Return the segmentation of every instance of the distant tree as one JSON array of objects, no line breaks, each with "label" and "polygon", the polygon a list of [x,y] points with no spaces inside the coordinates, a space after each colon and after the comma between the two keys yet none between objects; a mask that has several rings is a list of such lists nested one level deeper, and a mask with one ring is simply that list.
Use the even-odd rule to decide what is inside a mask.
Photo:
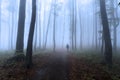
[{"label": "distant tree", "polygon": [[55,51],[56,45],[56,17],[57,13],[56,8],[57,7],[56,0],[55,0],[54,4],[55,2],[54,7],[54,16],[53,29],[53,51]]},{"label": "distant tree", "polygon": [[[117,8],[114,8],[114,4],[112,4],[113,9],[112,16],[113,14],[113,28],[114,26],[113,31],[113,50],[115,54],[117,50],[117,28],[119,25],[119,19],[117,11]],[[111,1],[111,3],[115,2],[113,1]],[[117,1],[115,0],[116,2],[117,4]],[[119,2],[119,4],[120,4],[120,3]]]},{"label": "distant tree", "polygon": [[26,59],[26,64],[27,68],[31,68],[32,66],[32,53],[33,49],[32,51],[33,47],[32,49],[33,45],[33,39],[35,26],[36,18],[36,0],[32,0],[32,15],[31,20],[29,33],[27,46]]},{"label": "distant tree", "polygon": [[[65,32],[65,25],[66,19],[66,15],[64,13],[64,20],[63,25],[63,29],[62,42],[62,49],[64,46],[64,42],[65,34],[64,36]],[[65,13],[65,8],[64,11]]]},{"label": "distant tree", "polygon": [[16,52],[23,52],[24,46],[24,34],[25,20],[25,14],[26,4],[26,0],[20,0],[19,14],[18,27],[17,37],[16,46]]},{"label": "distant tree", "polygon": [[50,27],[50,22],[51,18],[52,8],[53,5],[51,5],[49,15],[48,13],[49,18],[48,16],[47,28],[46,32],[45,39],[44,49],[46,49],[47,42],[48,34]]},{"label": "distant tree", "polygon": [[77,28],[77,6],[76,8],[77,3],[76,5],[77,1],[75,0],[74,1],[74,48],[76,51],[77,47],[77,34],[76,36],[77,30],[76,31]]},{"label": "distant tree", "polygon": [[73,50],[76,50],[76,38],[77,40],[76,33],[77,33],[76,30],[76,23],[77,25],[76,21],[77,23],[76,17],[77,19],[76,15],[77,17],[76,6],[76,0],[72,0],[72,40]]},{"label": "distant tree", "polygon": [[38,18],[37,16],[37,22],[38,22],[37,26],[39,26],[38,32],[39,34],[39,44],[38,42],[40,50],[41,48],[41,11],[42,7],[41,6],[41,1],[43,0],[40,0],[40,3],[39,0],[37,2],[37,12],[38,10],[37,14]]},{"label": "distant tree", "polygon": [[0,1],[0,42],[1,40],[1,0]]},{"label": "distant tree", "polygon": [[14,27],[15,24],[15,13],[16,9],[15,11],[16,7],[13,6],[16,6],[16,1],[13,2],[13,0],[9,0],[9,6],[7,8],[9,12],[9,18],[10,18],[8,23],[9,27],[9,45],[10,49],[13,49],[13,42],[14,36],[13,37],[14,34],[15,25]]},{"label": "distant tree", "polygon": [[[34,35],[34,39],[33,43],[34,45],[34,50],[33,48],[34,52],[37,50],[37,32],[38,34],[37,29],[38,29],[37,25],[37,21],[36,19],[35,29],[34,33],[35,31]],[[37,14],[36,13],[36,15],[37,15]]]},{"label": "distant tree", "polygon": [[103,28],[103,34],[105,45],[105,53],[104,51],[105,59],[106,62],[109,66],[110,68],[112,64],[112,47],[110,35],[109,26],[107,16],[105,4],[105,0],[100,0],[100,9],[102,22]]},{"label": "distant tree", "polygon": [[70,4],[71,4],[70,8],[71,12],[70,21],[70,33],[71,37],[70,35],[71,43],[71,49],[74,50],[74,0],[69,0],[71,1]]},{"label": "distant tree", "polygon": [[[80,20],[80,47],[82,49],[83,40],[82,39],[83,38],[83,31],[82,32],[83,28],[82,28],[82,23],[81,23],[81,13],[79,9],[79,20]],[[79,8],[80,9],[80,8]]]}]

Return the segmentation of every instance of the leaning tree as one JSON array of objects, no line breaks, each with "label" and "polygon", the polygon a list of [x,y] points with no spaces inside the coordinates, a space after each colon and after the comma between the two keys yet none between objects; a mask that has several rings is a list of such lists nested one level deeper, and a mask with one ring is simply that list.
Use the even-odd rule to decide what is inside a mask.
[{"label": "leaning tree", "polygon": [[33,47],[32,49],[33,43],[33,39],[35,26],[36,18],[36,0],[32,0],[32,15],[31,20],[29,33],[27,46],[26,57],[26,66],[27,68],[31,68],[32,66],[32,55],[33,49],[32,51]]},{"label": "leaning tree", "polygon": [[100,0],[100,7],[101,17],[103,29],[103,35],[105,46],[105,52],[104,52],[106,64],[110,65],[108,66],[111,67],[112,63],[112,45],[111,40],[110,36],[111,38],[110,34],[108,21],[106,9],[105,4],[105,0]]}]

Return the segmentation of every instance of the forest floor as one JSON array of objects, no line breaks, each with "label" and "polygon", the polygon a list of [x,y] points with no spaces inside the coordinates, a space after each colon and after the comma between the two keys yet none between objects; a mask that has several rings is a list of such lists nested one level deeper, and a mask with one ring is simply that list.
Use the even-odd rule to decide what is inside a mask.
[{"label": "forest floor", "polygon": [[102,58],[101,58],[100,54],[80,54],[62,53],[59,52],[55,53],[37,54],[33,56],[33,63],[34,65],[32,69],[25,69],[24,65],[24,61],[22,62],[15,62],[8,64],[10,65],[3,66],[1,62],[0,66],[0,80],[120,80],[120,57],[116,56],[113,60],[114,63],[112,68],[110,69],[108,69],[106,65],[103,63],[101,63]]}]

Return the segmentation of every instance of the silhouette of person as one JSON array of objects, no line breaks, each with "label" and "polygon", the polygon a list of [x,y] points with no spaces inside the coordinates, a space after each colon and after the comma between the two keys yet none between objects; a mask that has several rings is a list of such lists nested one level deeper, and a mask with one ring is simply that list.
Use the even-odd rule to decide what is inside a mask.
[{"label": "silhouette of person", "polygon": [[118,6],[120,6],[120,2],[119,1]]},{"label": "silhouette of person", "polygon": [[69,50],[69,44],[66,45],[67,51],[68,53]]}]

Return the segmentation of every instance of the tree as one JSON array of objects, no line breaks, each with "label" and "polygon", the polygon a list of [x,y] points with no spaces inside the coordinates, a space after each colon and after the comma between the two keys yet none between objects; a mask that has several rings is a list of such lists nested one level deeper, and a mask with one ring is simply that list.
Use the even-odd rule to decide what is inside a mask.
[{"label": "tree", "polygon": [[77,10],[76,4],[76,0],[74,0],[74,47],[76,51],[77,47],[76,44],[77,38],[77,34],[76,36],[77,30],[76,32],[77,23],[77,19],[76,21],[77,17],[77,12],[76,8]]},{"label": "tree", "polygon": [[74,50],[75,46],[75,13],[74,6],[75,8],[74,3],[75,3],[74,0],[71,0],[70,5],[71,3],[70,9],[71,13],[70,20],[70,33],[71,37],[70,35],[71,43],[71,49]]},{"label": "tree", "polygon": [[105,45],[105,52],[104,52],[106,64],[110,65],[108,66],[111,67],[112,63],[112,47],[110,35],[109,26],[107,16],[105,4],[105,0],[100,0],[100,7],[101,17],[103,28],[103,34]]},{"label": "tree", "polygon": [[9,45],[10,49],[13,49],[13,41],[14,37],[13,34],[14,36],[15,23],[15,14],[16,8],[14,6],[16,5],[16,1],[13,2],[13,0],[9,0],[9,5],[7,9],[8,9],[9,13],[9,23],[8,21],[9,27]]},{"label": "tree", "polygon": [[[82,31],[84,29],[82,28],[82,22],[81,22],[81,13],[79,9],[79,20],[80,20],[80,47],[82,49],[83,39],[82,38],[83,38],[83,31]],[[79,8],[80,9],[80,8]]]},{"label": "tree", "polygon": [[31,68],[32,64],[32,52],[33,40],[34,32],[36,19],[36,0],[32,0],[32,14],[30,28],[29,33],[27,46],[26,57],[26,64],[27,68]]},{"label": "tree", "polygon": [[[117,50],[117,28],[119,25],[119,19],[117,11],[117,8],[114,8],[114,4],[110,5],[112,6],[113,12],[112,11],[113,15],[112,13],[113,17],[113,28],[114,26],[113,31],[114,35],[113,36],[113,49],[115,54]],[[114,1],[111,1],[112,4]],[[117,2],[117,1],[116,0],[116,2]]]},{"label": "tree", "polygon": [[1,0],[0,1],[0,42],[1,40]]},{"label": "tree", "polygon": [[51,5],[51,6],[48,19],[47,28],[45,38],[45,43],[43,48],[46,49],[47,41],[48,34],[50,27],[50,22],[51,18],[52,8],[53,5]]},{"label": "tree", "polygon": [[[97,20],[97,16],[96,14],[94,19],[95,23],[95,46],[97,50],[98,47],[98,31]],[[97,2],[99,1],[96,0],[95,3],[95,5],[93,6],[94,8],[95,13],[97,10]]]},{"label": "tree", "polygon": [[[66,15],[64,13],[64,20],[63,25],[63,29],[62,42],[62,49],[64,45],[64,41],[65,35],[64,36],[65,33],[65,27],[66,19]],[[65,9],[64,7],[64,11],[65,13]]]},{"label": "tree", "polygon": [[23,52],[24,44],[24,34],[25,20],[25,11],[26,7],[25,9],[26,5],[26,0],[20,0],[19,14],[18,27],[17,37],[16,46],[16,52]]},{"label": "tree", "polygon": [[[116,5],[117,1],[115,0],[105,0],[107,1],[105,2],[110,4],[106,4],[107,11],[108,15],[107,13],[109,24],[111,26],[108,26],[112,29],[111,30],[113,30],[113,40],[112,38],[113,46],[113,52],[116,53],[117,49],[117,28],[119,24],[119,20],[117,10],[117,6],[114,5],[114,2]],[[112,28],[112,27],[113,27],[114,28]]]},{"label": "tree", "polygon": [[57,8],[56,0],[55,0],[54,9],[54,16],[53,29],[53,51],[55,51],[56,45],[56,36],[55,38],[56,34],[56,6]]}]

